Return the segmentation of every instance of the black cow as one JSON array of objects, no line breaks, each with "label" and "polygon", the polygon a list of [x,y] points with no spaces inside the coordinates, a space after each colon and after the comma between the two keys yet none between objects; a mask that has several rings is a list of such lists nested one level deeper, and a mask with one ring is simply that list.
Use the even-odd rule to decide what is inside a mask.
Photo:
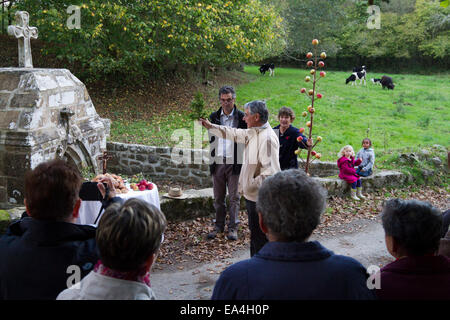
[{"label": "black cow", "polygon": [[382,76],[381,80],[380,81],[381,84],[383,89],[385,89],[387,87],[389,91],[389,89],[394,90],[395,84],[393,82],[392,78],[388,76]]}]

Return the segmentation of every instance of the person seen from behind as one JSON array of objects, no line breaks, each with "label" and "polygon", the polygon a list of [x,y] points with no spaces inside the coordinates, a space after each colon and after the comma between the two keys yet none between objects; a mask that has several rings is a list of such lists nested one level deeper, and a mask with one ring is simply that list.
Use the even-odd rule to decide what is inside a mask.
[{"label": "person seen from behind", "polygon": [[122,205],[116,204],[111,205],[101,217],[96,234],[96,239],[100,255],[100,259],[93,269],[80,283],[61,292],[58,296],[57,300],[153,300],[155,296],[150,285],[150,268],[155,261],[161,244],[164,238],[164,233],[167,223],[164,214],[156,207],[139,199],[131,198]]},{"label": "person seen from behind", "polygon": [[450,299],[450,258],[438,254],[442,230],[442,215],[440,211],[428,203],[416,200],[390,199],[384,206],[382,214],[382,223],[385,234],[385,241],[388,252],[397,259],[383,267],[380,272],[380,289],[375,290],[377,295],[381,300],[407,300]]},{"label": "person seen from behind", "polygon": [[367,285],[368,275],[365,269],[359,262],[352,258],[336,254],[322,246],[319,242],[311,239],[312,234],[319,224],[321,215],[326,207],[326,191],[316,180],[307,176],[304,171],[290,168],[265,179],[260,188],[257,201],[257,209],[260,228],[270,241],[249,259],[238,262],[224,270],[215,285],[212,296],[213,300],[342,300],[376,299],[373,290],[369,290]]},{"label": "person seen from behind", "polygon": [[[26,214],[19,220],[11,224],[4,235],[0,239],[0,300],[54,300],[59,292],[67,288],[73,270],[79,270],[79,277],[82,278],[88,274],[98,260],[97,247],[95,241],[96,228],[89,225],[80,225],[75,223],[78,217],[81,204],[79,194],[82,183],[82,178],[77,168],[62,160],[58,159],[41,163],[32,170],[28,171],[25,176],[25,200]],[[102,183],[98,183],[98,187],[104,198],[105,207],[121,200],[115,194],[110,178],[100,182],[106,182],[112,192],[105,196],[105,189]]]}]

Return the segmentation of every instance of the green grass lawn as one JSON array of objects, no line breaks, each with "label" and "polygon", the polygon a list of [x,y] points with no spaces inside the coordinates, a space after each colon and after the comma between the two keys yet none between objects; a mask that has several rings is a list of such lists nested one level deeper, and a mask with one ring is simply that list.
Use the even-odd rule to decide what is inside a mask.
[{"label": "green grass lawn", "polygon": [[[367,85],[357,86],[346,85],[345,80],[351,72],[328,71],[327,76],[317,82],[317,91],[323,94],[323,98],[315,102],[316,112],[314,116],[313,138],[319,134],[324,140],[314,148],[321,153],[323,161],[335,161],[340,148],[347,144],[352,145],[357,152],[361,146],[361,140],[366,137],[367,127],[375,150],[378,167],[384,167],[383,162],[399,152],[437,144],[450,147],[450,75],[421,75],[389,74],[396,85],[395,90],[382,90],[381,86],[372,84],[369,78],[381,78],[382,74],[369,72]],[[278,109],[283,106],[291,107],[297,115],[293,126],[304,127],[307,120],[300,115],[310,103],[309,99],[298,91],[301,87],[312,88],[312,83],[304,83],[304,77],[309,74],[309,70],[288,68],[277,68],[275,77],[260,76],[257,66],[247,66],[244,71],[255,80],[237,87],[237,105],[241,106],[251,100],[262,99],[266,101],[270,111],[269,123],[273,126],[278,125],[277,116]],[[113,122],[111,129],[111,140],[156,145],[175,146],[182,138],[175,139],[173,134],[176,129],[187,129],[187,131],[178,131],[178,135],[187,141],[188,134],[194,138],[193,123],[187,111],[154,119],[149,123],[138,119],[134,122],[123,123]],[[218,103],[209,109],[218,109]],[[207,139],[204,131],[204,146]]]},{"label": "green grass lawn", "polygon": [[[349,144],[357,151],[361,146],[361,140],[366,136],[367,128],[370,128],[369,134],[377,156],[381,156],[400,149],[438,144],[450,147],[450,75],[430,76],[420,75],[390,74],[396,85],[394,90],[383,90],[381,86],[372,84],[369,78],[381,78],[382,74],[369,72],[367,86],[345,84],[345,80],[351,73],[330,71],[327,76],[317,82],[318,90],[325,97],[315,101],[313,136],[321,135],[324,141],[315,149],[323,155],[322,160],[336,160],[336,155],[342,146]],[[238,101],[240,105],[252,99],[265,99],[271,112],[270,121],[271,125],[277,125],[277,110],[283,106],[290,106],[298,116],[293,123],[297,127],[305,127],[306,119],[300,115],[311,102],[304,94],[299,93],[300,87],[311,88],[313,84],[304,82],[305,75],[309,75],[308,70],[285,68],[277,68],[275,77],[260,77],[255,81],[244,85],[238,88]],[[251,74],[258,75],[257,67],[248,67],[244,70]]]}]

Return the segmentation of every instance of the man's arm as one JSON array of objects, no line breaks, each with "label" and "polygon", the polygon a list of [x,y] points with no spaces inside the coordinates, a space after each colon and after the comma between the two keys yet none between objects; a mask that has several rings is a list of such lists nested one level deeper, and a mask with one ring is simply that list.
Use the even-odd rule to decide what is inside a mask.
[{"label": "man's arm", "polygon": [[258,150],[258,161],[261,165],[260,174],[254,178],[253,183],[258,189],[262,184],[266,177],[272,176],[281,170],[279,160],[279,143],[278,139],[271,139],[269,136],[263,138],[267,140],[260,145],[260,150]]},{"label": "man's arm", "polygon": [[200,119],[201,124],[207,129],[208,129],[210,134],[214,135],[223,139],[227,139],[239,143],[246,143],[248,137],[249,129],[241,129],[224,126],[221,125],[211,124],[211,122],[205,119]]}]

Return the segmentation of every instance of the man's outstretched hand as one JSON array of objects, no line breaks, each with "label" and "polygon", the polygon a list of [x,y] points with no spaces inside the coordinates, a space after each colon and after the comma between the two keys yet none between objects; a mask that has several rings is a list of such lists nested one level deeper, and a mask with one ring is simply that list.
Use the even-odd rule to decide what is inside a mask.
[{"label": "man's outstretched hand", "polygon": [[199,121],[201,125],[207,129],[210,129],[212,126],[211,122],[209,120],[202,118],[200,118]]}]

